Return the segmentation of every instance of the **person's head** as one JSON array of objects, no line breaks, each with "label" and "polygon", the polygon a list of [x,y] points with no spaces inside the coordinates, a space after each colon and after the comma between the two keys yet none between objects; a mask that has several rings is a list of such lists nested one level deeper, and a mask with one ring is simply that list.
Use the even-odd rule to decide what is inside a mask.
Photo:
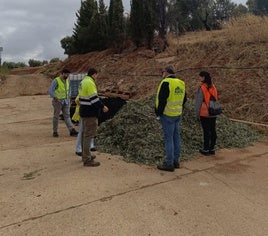
[{"label": "person's head", "polygon": [[96,69],[95,68],[91,68],[88,70],[88,74],[87,75],[95,79],[96,78],[97,78],[98,73]]},{"label": "person's head", "polygon": [[170,75],[174,75],[175,73],[175,69],[173,65],[170,65],[166,66],[162,72],[163,77],[166,77]]},{"label": "person's head", "polygon": [[212,84],[212,82],[211,77],[209,73],[205,71],[201,71],[199,74],[199,76],[202,78],[201,82],[204,83],[205,83],[209,86],[213,85]]},{"label": "person's head", "polygon": [[67,68],[63,68],[65,69],[62,69],[61,73],[61,77],[64,79],[67,79],[70,73],[70,69],[69,71]]}]

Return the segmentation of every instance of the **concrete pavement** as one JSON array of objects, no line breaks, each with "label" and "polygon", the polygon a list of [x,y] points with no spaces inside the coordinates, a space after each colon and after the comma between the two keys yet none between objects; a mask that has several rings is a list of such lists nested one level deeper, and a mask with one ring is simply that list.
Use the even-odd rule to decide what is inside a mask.
[{"label": "concrete pavement", "polygon": [[[74,137],[69,137],[65,126],[61,123],[59,132],[61,136],[57,139],[51,137],[51,119],[46,115],[51,111],[47,108],[35,115],[39,102],[47,103],[46,98],[40,96],[31,101],[31,97],[25,99],[29,107],[25,105],[25,109],[29,111],[28,115],[16,113],[16,120],[14,116],[9,122],[4,122],[4,117],[0,113],[0,122],[4,132],[0,134],[1,145],[0,152],[0,235],[6,236],[13,235],[133,235],[208,235],[261,236],[268,235],[268,140],[264,139],[253,146],[242,149],[220,150],[215,157],[198,156],[192,160],[182,164],[182,168],[170,173],[157,170],[155,166],[147,166],[127,163],[120,157],[107,154],[97,153],[97,159],[101,162],[101,166],[95,168],[83,167],[81,160],[74,153]],[[0,99],[0,107],[9,107],[12,115],[12,109],[14,100]]]}]

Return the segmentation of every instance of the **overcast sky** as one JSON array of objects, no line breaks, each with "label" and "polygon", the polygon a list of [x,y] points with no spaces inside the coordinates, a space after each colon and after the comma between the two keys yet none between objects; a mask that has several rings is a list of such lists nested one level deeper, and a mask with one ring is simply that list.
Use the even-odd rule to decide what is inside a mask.
[{"label": "overcast sky", "polygon": [[[80,0],[1,0],[0,5],[0,47],[4,47],[1,53],[2,62],[23,62],[28,63],[29,59],[33,59],[42,61],[45,60],[49,61],[53,58],[57,57],[61,59],[65,59],[64,51],[61,47],[60,40],[66,36],[71,36],[74,25],[77,19],[75,13],[80,9]],[[130,0],[123,0],[125,10],[129,11],[130,7]],[[245,4],[247,0],[233,0],[233,2]],[[107,6],[111,0],[105,0]]]}]

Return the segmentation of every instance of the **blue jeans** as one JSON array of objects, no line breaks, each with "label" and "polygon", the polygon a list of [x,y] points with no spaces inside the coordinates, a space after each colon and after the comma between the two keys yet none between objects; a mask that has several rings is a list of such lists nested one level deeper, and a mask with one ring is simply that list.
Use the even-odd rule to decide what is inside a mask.
[{"label": "blue jeans", "polygon": [[181,116],[171,117],[163,115],[160,116],[160,121],[162,126],[164,137],[165,146],[166,158],[166,162],[168,166],[173,166],[175,162],[176,163],[179,163],[180,159],[181,146],[180,131],[180,126]]}]

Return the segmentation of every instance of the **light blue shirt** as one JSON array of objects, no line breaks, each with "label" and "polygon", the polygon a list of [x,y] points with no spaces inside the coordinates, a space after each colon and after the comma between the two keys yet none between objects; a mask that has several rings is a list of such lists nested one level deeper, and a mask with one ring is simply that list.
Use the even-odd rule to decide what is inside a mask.
[{"label": "light blue shirt", "polygon": [[[55,96],[55,90],[57,89],[58,85],[57,81],[58,80],[54,79],[51,84],[49,88],[49,91],[48,91],[51,98],[54,98]],[[69,98],[67,99],[62,99],[60,100],[62,104],[68,104],[70,103],[70,99]],[[69,97],[70,95],[70,90],[69,92]]]}]

